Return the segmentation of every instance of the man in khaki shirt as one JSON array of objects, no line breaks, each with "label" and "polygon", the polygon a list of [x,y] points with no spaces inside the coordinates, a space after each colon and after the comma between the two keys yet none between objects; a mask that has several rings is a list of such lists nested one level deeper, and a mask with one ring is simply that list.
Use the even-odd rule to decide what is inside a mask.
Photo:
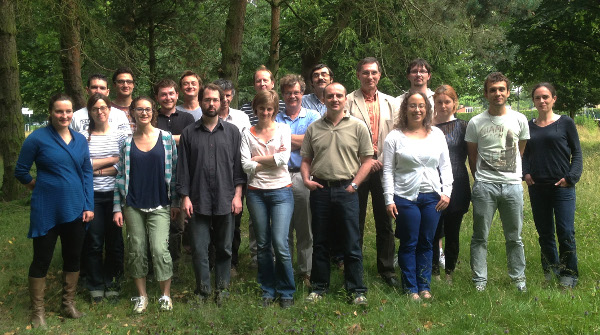
[{"label": "man in khaki shirt", "polygon": [[306,299],[309,302],[316,302],[322,299],[322,295],[328,291],[330,280],[329,236],[330,224],[339,227],[339,238],[343,239],[344,253],[345,288],[351,303],[358,304],[368,304],[365,295],[367,289],[363,282],[362,250],[360,244],[360,232],[358,222],[358,187],[371,170],[373,151],[368,130],[364,123],[348,114],[345,108],[346,90],[340,83],[332,83],[325,88],[324,94],[327,111],[322,118],[312,123],[307,129],[301,148],[301,172],[304,184],[311,191],[310,198],[312,216],[313,248],[311,286],[313,290]]}]

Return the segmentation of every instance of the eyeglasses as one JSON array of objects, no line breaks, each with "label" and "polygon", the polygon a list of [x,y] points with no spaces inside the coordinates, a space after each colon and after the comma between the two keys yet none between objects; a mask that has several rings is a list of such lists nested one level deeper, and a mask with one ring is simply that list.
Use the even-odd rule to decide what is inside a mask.
[{"label": "eyeglasses", "polygon": [[416,75],[421,74],[421,75],[425,75],[429,73],[427,70],[412,70],[411,69],[410,74]]},{"label": "eyeglasses", "polygon": [[153,111],[152,108],[145,108],[137,107],[134,109],[137,113],[141,114],[145,113],[148,114],[152,114]]},{"label": "eyeglasses", "polygon": [[119,85],[127,84],[130,85],[134,84],[134,81],[132,80],[126,80],[120,79],[115,81]]},{"label": "eyeglasses", "polygon": [[92,107],[91,111],[95,113],[101,112],[100,111],[104,113],[105,112],[108,110],[108,106],[104,105],[106,106],[96,107]]},{"label": "eyeglasses", "polygon": [[283,94],[284,96],[289,97],[293,95],[296,96],[300,96],[304,93],[297,91],[293,91],[295,92],[284,92]]}]

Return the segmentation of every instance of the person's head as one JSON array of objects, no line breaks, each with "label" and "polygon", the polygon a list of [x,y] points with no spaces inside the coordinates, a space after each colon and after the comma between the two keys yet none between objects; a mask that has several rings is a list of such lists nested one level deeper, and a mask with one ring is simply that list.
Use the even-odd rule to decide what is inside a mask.
[{"label": "person's head", "polygon": [[159,106],[161,107],[161,112],[164,108],[164,111],[169,111],[173,110],[176,106],[178,98],[178,87],[174,80],[168,79],[162,79],[154,85],[153,90],[157,101]]},{"label": "person's head", "polygon": [[200,99],[200,103],[202,111],[202,114],[208,117],[213,117],[217,116],[221,103],[225,99],[223,90],[218,86],[214,84],[210,83],[210,84],[205,85],[201,91]]},{"label": "person's head", "polygon": [[551,83],[547,82],[543,82],[537,84],[533,87],[531,95],[534,105],[539,112],[549,112],[553,111],[553,107],[557,99],[555,87]]},{"label": "person's head", "polygon": [[447,116],[455,114],[457,110],[458,104],[458,98],[456,93],[452,86],[444,84],[438,87],[435,91],[433,96],[434,102],[434,109],[436,114],[441,115]]},{"label": "person's head", "polygon": [[376,89],[379,81],[381,77],[381,69],[380,64],[376,58],[372,57],[366,57],[358,62],[356,70],[357,72],[357,78],[359,79],[362,90],[371,90]]},{"label": "person's head", "polygon": [[90,132],[96,129],[96,124],[107,122],[110,114],[110,110],[111,102],[108,96],[100,93],[95,93],[89,97],[86,107],[88,112],[89,124],[88,131]]},{"label": "person's head", "polygon": [[490,106],[501,106],[506,105],[507,99],[510,95],[510,83],[509,79],[500,72],[493,72],[488,75],[485,80],[484,85],[484,95],[490,104]]},{"label": "person's head", "polygon": [[263,90],[272,90],[274,86],[274,80],[272,72],[265,66],[261,65],[255,72],[254,77],[254,87],[256,92]]},{"label": "person's head", "polygon": [[108,96],[110,92],[108,85],[107,78],[105,75],[96,73],[98,74],[92,74],[88,79],[86,89],[88,96],[98,93]]},{"label": "person's head", "polygon": [[198,96],[203,84],[201,79],[199,75],[190,70],[186,70],[180,77],[179,84],[184,95],[184,97],[188,97],[192,99],[197,99]]},{"label": "person's head", "polygon": [[426,95],[417,91],[409,91],[401,104],[399,112],[399,116],[394,126],[396,129],[405,130],[409,128],[409,126],[423,126],[428,132],[431,128],[432,122],[432,113],[433,115],[432,107]]},{"label": "person's head", "polygon": [[343,112],[345,107],[346,99],[347,92],[345,87],[341,83],[333,82],[325,87],[324,92],[324,98],[327,111],[339,112]]},{"label": "person's head", "polygon": [[49,112],[49,120],[51,125],[56,129],[62,128],[69,127],[72,119],[73,113],[73,99],[68,95],[63,93],[59,93],[54,95],[50,98],[48,106]]},{"label": "person's head", "polygon": [[279,97],[276,91],[272,90],[265,90],[257,92],[255,96],[252,101],[252,107],[255,115],[261,120],[266,118],[274,121],[279,110]]},{"label": "person's head", "polygon": [[419,88],[423,86],[427,86],[428,82],[431,78],[432,69],[429,63],[425,60],[421,58],[417,58],[412,61],[407,67],[406,71],[406,75],[411,84],[411,88]]},{"label": "person's head", "polygon": [[324,87],[331,83],[334,79],[334,75],[332,70],[328,66],[324,64],[317,64],[311,69],[310,76],[311,83],[314,88],[324,89]]},{"label": "person's head", "polygon": [[158,115],[156,108],[155,102],[149,97],[143,96],[139,96],[132,100],[132,102],[129,108],[130,112],[130,115],[132,115],[137,125],[150,123],[149,124],[155,127],[157,123],[157,119]]},{"label": "person's head", "polygon": [[135,86],[135,77],[132,70],[128,67],[124,67],[116,70],[113,75],[112,79],[117,91],[117,97],[128,97],[132,95],[133,90]]},{"label": "person's head", "polygon": [[306,88],[305,82],[301,75],[293,74],[288,74],[280,79],[280,90],[283,96],[286,107],[286,112],[288,108],[295,110],[299,110],[301,106],[303,95]]},{"label": "person's head", "polygon": [[218,86],[222,89],[224,94],[224,98],[221,102],[221,110],[229,110],[231,102],[236,93],[235,88],[232,82],[232,81],[225,79],[221,78],[216,80],[212,83]]}]

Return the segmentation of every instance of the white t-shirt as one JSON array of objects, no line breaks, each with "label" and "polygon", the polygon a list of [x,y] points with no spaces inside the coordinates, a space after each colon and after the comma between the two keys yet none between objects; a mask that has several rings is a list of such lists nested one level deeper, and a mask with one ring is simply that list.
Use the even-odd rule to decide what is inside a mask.
[{"label": "white t-shirt", "polygon": [[492,116],[486,111],[472,118],[468,124],[465,137],[465,141],[478,144],[478,153],[475,178],[478,181],[493,183],[510,184],[520,184],[522,180],[522,162],[519,147],[519,141],[526,140],[530,138],[527,120],[525,116],[507,107],[506,114],[499,116]]},{"label": "white t-shirt", "polygon": [[241,135],[242,134],[243,134],[244,129],[249,129],[251,126],[248,115],[240,110],[229,108],[229,112],[228,116],[224,119],[223,120],[230,123],[234,124],[239,130]]},{"label": "white t-shirt", "polygon": [[[129,120],[126,115],[123,111],[113,107],[111,107],[108,122],[111,128],[122,132],[127,135],[133,134],[130,127]],[[89,122],[88,111],[86,107],[84,107],[74,112],[70,126],[75,132],[80,132],[88,130]]]}]

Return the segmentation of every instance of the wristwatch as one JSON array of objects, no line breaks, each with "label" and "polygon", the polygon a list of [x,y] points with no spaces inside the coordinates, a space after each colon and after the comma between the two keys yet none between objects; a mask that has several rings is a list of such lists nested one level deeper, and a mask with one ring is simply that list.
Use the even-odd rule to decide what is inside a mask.
[{"label": "wristwatch", "polygon": [[353,182],[350,184],[355,191],[359,190],[358,189],[358,185],[355,183]]}]

